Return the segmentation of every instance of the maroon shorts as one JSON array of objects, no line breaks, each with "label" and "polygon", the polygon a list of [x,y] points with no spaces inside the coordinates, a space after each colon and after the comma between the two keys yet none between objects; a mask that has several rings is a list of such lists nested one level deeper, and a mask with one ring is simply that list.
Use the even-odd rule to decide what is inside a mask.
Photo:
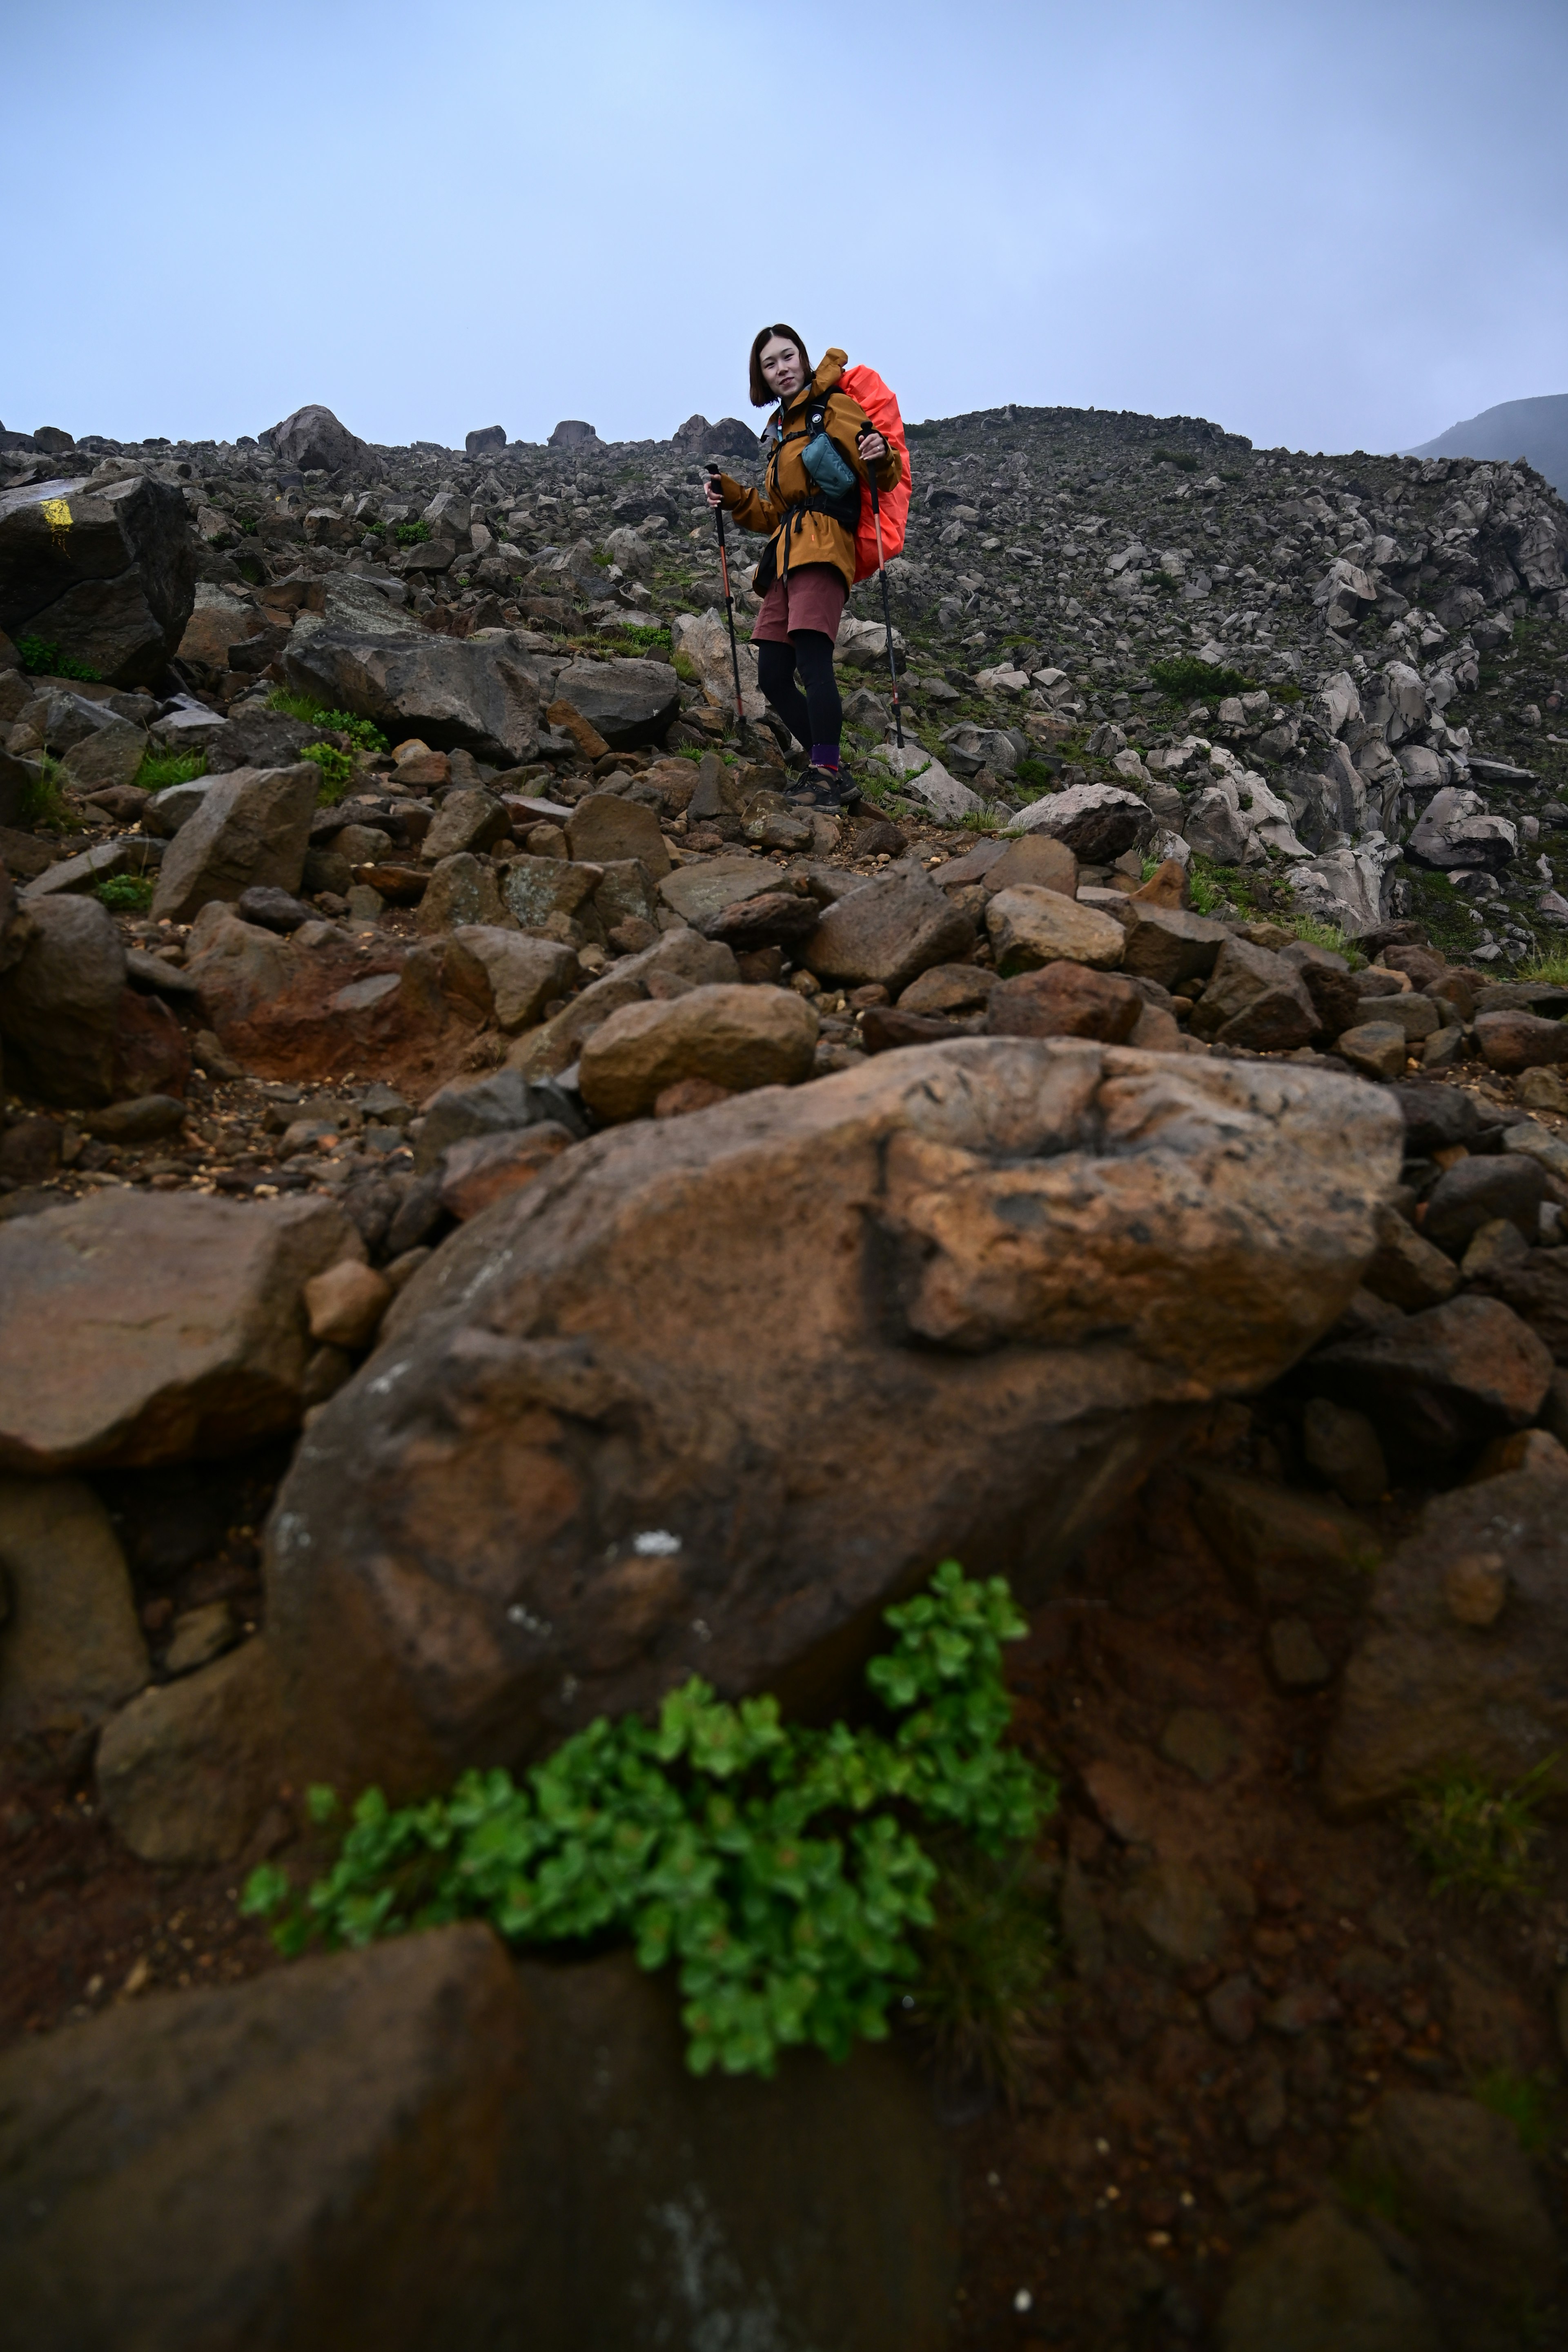
[{"label": "maroon shorts", "polygon": [[787,587],[783,580],[775,582],[764,596],[751,634],[752,641],[787,642],[795,631],[815,631],[835,641],[848,592],[843,575],[834,564],[813,563],[790,572]]}]

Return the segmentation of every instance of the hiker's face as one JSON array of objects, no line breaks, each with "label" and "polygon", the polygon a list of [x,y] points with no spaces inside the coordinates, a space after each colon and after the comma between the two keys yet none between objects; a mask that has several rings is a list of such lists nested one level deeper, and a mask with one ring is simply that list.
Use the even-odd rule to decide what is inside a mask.
[{"label": "hiker's face", "polygon": [[800,352],[794,342],[784,338],[774,337],[764,345],[761,356],[761,367],[765,380],[779,397],[788,398],[800,389],[805,380],[805,370]]}]

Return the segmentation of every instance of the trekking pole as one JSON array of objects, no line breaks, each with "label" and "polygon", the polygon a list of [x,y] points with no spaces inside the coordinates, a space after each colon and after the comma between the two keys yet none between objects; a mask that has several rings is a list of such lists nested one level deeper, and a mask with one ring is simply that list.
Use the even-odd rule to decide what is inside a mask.
[{"label": "trekking pole", "polygon": [[897,747],[902,750],[901,707],[894,647],[889,590],[887,582],[879,514],[879,497],[874,471],[868,467],[868,471],[879,557],[879,575],[881,584],[887,652],[891,683],[896,740]]},{"label": "trekking pole", "polygon": [[[716,530],[720,552],[724,597],[732,662],[738,728],[743,739],[745,720],[733,612],[733,603],[729,572],[723,509],[721,505],[714,509]],[[710,479],[717,479],[721,469],[710,464],[707,469]]]}]

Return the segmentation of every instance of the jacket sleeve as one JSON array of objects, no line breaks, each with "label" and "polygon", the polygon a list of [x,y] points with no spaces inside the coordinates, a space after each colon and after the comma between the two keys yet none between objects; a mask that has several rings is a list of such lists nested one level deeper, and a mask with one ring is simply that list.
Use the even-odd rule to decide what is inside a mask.
[{"label": "jacket sleeve", "polygon": [[[828,403],[824,425],[829,437],[853,467],[862,482],[869,482],[869,470],[858,454],[857,436],[862,432],[877,429],[862,406],[845,392],[835,392]],[[889,442],[886,456],[876,467],[878,491],[889,491],[902,478],[902,460],[897,449]]]},{"label": "jacket sleeve", "polygon": [[719,484],[725,509],[733,514],[741,527],[753,532],[773,533],[782,519],[783,509],[759,490],[743,488],[725,474],[720,474]]}]

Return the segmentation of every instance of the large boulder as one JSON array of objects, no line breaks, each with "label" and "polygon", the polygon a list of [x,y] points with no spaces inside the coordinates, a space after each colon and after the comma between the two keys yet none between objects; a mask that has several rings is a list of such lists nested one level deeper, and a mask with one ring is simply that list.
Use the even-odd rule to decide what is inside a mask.
[{"label": "large boulder", "polygon": [[0,1039],[4,1039],[7,1076],[47,1101],[73,1108],[114,1100],[120,1011],[128,975],[125,949],[111,915],[96,898],[70,895],[46,898],[20,911],[9,928],[0,961]]},{"label": "large boulder", "polygon": [[1367,1413],[1385,1443],[1405,1461],[1451,1460],[1457,1451],[1532,1423],[1552,1382],[1552,1358],[1545,1343],[1501,1299],[1470,1294],[1377,1324],[1320,1351],[1302,1370],[1301,1379],[1310,1391]]},{"label": "large boulder", "polygon": [[731,416],[711,423],[700,413],[693,414],[671,436],[671,449],[683,454],[699,457],[729,455],[754,458],[759,444],[756,433],[741,420]]},{"label": "large boulder", "polygon": [[364,445],[342,425],[331,409],[320,404],[309,404],[258,436],[263,445],[269,446],[285,465],[306,470],[323,469],[331,473],[355,462],[363,452]]},{"label": "large boulder", "polygon": [[665,1088],[684,1079],[700,1078],[738,1093],[766,1086],[795,1084],[810,1075],[818,1031],[817,1014],[791,989],[730,984],[698,987],[671,999],[628,1004],[614,1013],[587,1039],[582,1054],[580,1083],[583,1098],[600,1118],[611,1122],[647,1116]]},{"label": "large boulder", "polygon": [[[678,614],[671,622],[671,646],[674,656],[683,656],[696,667],[703,688],[711,701],[728,711],[734,707],[734,660],[724,612],[710,605],[701,614]],[[768,707],[757,685],[758,647],[749,640],[740,640],[733,653],[739,662],[744,717],[760,721]]]},{"label": "large boulder", "polygon": [[798,1703],[839,1695],[887,1605],[952,1552],[976,1570],[1005,1565],[1030,1593],[1182,1423],[1182,1408],[1270,1381],[1342,1312],[1375,1244],[1374,1210],[1397,1178],[1403,1127],[1395,1107],[1354,1081],[1305,1069],[1177,1059],[1077,1043],[975,1039],[880,1057],[859,1071],[598,1136],[447,1243],[394,1302],[376,1356],[321,1412],[281,1493],[268,1546],[268,1622],[297,1772],[350,1786],[429,1787],[466,1762],[519,1760],[599,1714],[646,1706],[695,1670],[729,1693],[772,1686]]},{"label": "large boulder", "polygon": [[1338,1717],[1325,1754],[1322,1780],[1327,1801],[1340,1814],[1375,1808],[1446,1766],[1463,1761],[1501,1783],[1511,1783],[1549,1761],[1554,1792],[1568,1795],[1568,1599],[1562,1574],[1562,1526],[1568,1499],[1567,1465],[1511,1470],[1428,1501],[1412,1535],[1379,1569],[1372,1593],[1368,1626],[1344,1675]]},{"label": "large boulder", "polygon": [[567,701],[616,750],[634,749],[660,740],[679,711],[679,679],[671,665],[642,658],[599,662],[578,658],[559,673],[554,688],[557,698]]},{"label": "large boulder", "polygon": [[944,2151],[927,2091],[896,2052],[860,2045],[844,2067],[794,2053],[773,2081],[692,2078],[683,2064],[673,1988],[618,1955],[575,1966],[513,1965],[488,1927],[471,1922],[311,1959],[233,1987],[154,1996],[12,2050],[0,2059],[0,2168],[14,2192],[0,2204],[0,2270],[17,2340],[66,2352],[204,2352],[287,2344],[292,2352],[334,2352],[365,2342],[389,2352],[495,2352],[525,2339],[533,2352],[669,2343],[804,2352],[829,2343],[865,2352],[942,2352],[957,2274],[956,2227]]},{"label": "large boulder", "polygon": [[153,907],[154,918],[188,924],[209,901],[236,902],[249,887],[273,887],[293,893],[300,887],[321,773],[312,761],[284,768],[236,770],[213,782],[191,817],[179,828],[161,865]]},{"label": "large boulder", "polygon": [[241,1450],[298,1422],[310,1339],[300,1293],[310,1277],[359,1247],[340,1210],[321,1197],[242,1205],[213,1197],[113,1191],[0,1226],[0,1466],[36,1475],[75,1467],[138,1466]]},{"label": "large boulder", "polygon": [[1220,2352],[1439,2352],[1440,2336],[1420,2290],[1387,2259],[1374,2238],[1331,2205],[1321,2203],[1241,2255],[1219,2315],[1217,2337]]},{"label": "large boulder", "polygon": [[498,766],[510,767],[533,759],[538,747],[538,688],[533,676],[505,640],[452,638],[426,632],[374,637],[331,625],[303,638],[296,631],[282,658],[289,685],[374,722],[394,743],[414,735],[438,751],[463,748]]},{"label": "large boulder", "polygon": [[309,924],[286,940],[214,904],[205,910],[191,932],[185,970],[198,988],[209,1024],[224,1048],[257,1075],[272,1079],[328,1079],[371,1068],[395,1085],[423,1092],[455,1074],[478,1029],[493,1013],[494,983],[486,962],[458,942],[437,938],[414,945],[378,935],[368,949],[334,925]]},{"label": "large boulder", "polygon": [[1229,938],[1219,950],[1210,977],[1192,1013],[1193,1034],[1226,1045],[1287,1052],[1303,1046],[1319,1028],[1318,1013],[1297,969],[1277,954],[1238,938]]},{"label": "large boulder", "polygon": [[50,481],[0,494],[0,628],[12,637],[33,635],[116,686],[156,685],[179,645],[195,602],[195,553],[182,492],[177,486],[137,476],[89,488],[82,480]]}]

